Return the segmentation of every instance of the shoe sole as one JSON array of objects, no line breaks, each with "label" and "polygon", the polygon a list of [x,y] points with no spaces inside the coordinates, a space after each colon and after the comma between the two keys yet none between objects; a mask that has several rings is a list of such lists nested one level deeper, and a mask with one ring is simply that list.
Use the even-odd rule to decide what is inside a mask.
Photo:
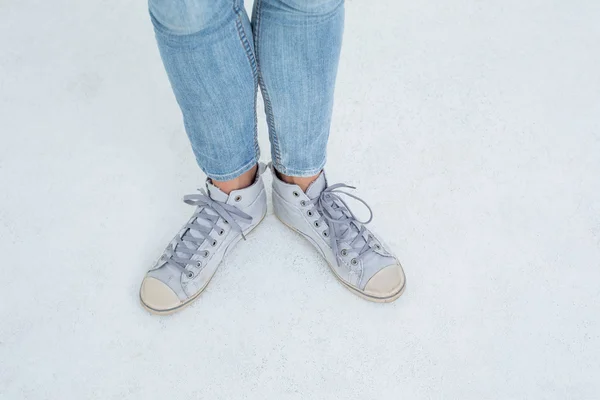
[{"label": "shoe sole", "polygon": [[[406,286],[406,277],[402,286],[395,294],[388,297],[377,297],[371,296],[362,292],[349,284],[342,279],[338,274],[333,267],[329,262],[326,257],[322,256],[321,251],[318,251],[326,262],[330,269],[333,273],[337,280],[341,283],[354,294],[368,301],[379,303],[389,303],[394,301],[400,297],[404,293]],[[314,247],[316,247],[312,240],[303,233],[293,227],[289,225],[281,219],[275,214],[274,214],[280,222],[290,229],[298,234],[306,240]]]},{"label": "shoe sole", "polygon": [[[204,287],[200,290],[194,296],[190,298],[185,302],[174,308],[166,310],[157,310],[150,307],[144,303],[141,297],[141,287],[139,294],[140,303],[146,310],[155,315],[169,315],[180,311],[189,305],[201,295],[204,291],[218,270],[221,264],[219,265],[208,279]],[[241,234],[240,236],[230,243],[226,250],[225,250],[223,258],[221,262],[222,264],[224,262],[231,248],[233,248],[242,238]],[[267,214],[266,211],[260,220],[254,227],[243,233],[246,237],[253,232],[255,228],[259,226],[264,220]]]}]

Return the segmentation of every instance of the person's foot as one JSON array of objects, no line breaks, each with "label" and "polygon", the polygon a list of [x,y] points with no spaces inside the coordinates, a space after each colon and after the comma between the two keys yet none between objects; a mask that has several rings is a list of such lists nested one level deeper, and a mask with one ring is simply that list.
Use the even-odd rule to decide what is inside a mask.
[{"label": "person's foot", "polygon": [[186,195],[183,200],[188,204],[197,206],[196,211],[167,247],[152,269],[146,275],[142,283],[139,294],[142,305],[153,314],[169,314],[182,308],[195,299],[208,284],[227,253],[246,235],[261,222],[265,215],[267,206],[264,184],[261,175],[266,166],[260,165],[253,184],[247,188],[231,191],[229,196],[207,180],[206,185],[208,193],[202,190],[200,194]]},{"label": "person's foot", "polygon": [[368,300],[376,302],[390,302],[395,300],[403,293],[405,286],[405,277],[401,264],[378,239],[364,225],[371,221],[360,222],[339,195],[350,196],[360,201],[370,209],[366,203],[355,196],[339,189],[351,186],[336,184],[328,187],[324,171],[303,193],[299,186],[283,182],[273,169],[273,202],[275,215],[285,224],[300,234],[313,244],[326,260],[337,278],[351,291]]}]

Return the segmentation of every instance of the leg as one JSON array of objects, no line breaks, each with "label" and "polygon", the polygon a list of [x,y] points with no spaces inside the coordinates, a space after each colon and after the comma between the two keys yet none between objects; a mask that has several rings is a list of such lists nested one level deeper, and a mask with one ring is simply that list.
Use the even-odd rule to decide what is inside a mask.
[{"label": "leg", "polygon": [[249,21],[239,0],[149,0],[150,10],[161,55],[175,94],[183,114],[186,129],[199,165],[207,174],[206,190],[183,197],[186,203],[195,207],[195,212],[172,240],[143,280],[140,289],[140,299],[143,306],[153,313],[166,314],[177,311],[189,304],[205,289],[228,252],[262,221],[267,209],[265,190],[261,175],[265,168],[257,167],[258,153],[255,108],[257,73]]},{"label": "leg", "polygon": [[332,110],[334,88],[343,28],[343,0],[257,0],[253,19],[256,48],[259,64],[259,75],[268,117],[273,155],[273,165],[277,172],[273,180],[273,200],[274,212],[280,220],[308,239],[326,259],[334,274],[348,289],[368,300],[378,302],[390,302],[398,298],[405,289],[405,277],[402,267],[390,250],[365,226],[371,220],[359,221],[342,198],[348,194],[342,189],[349,186],[342,184],[328,186],[323,168]]},{"label": "leg", "polygon": [[256,132],[255,102],[258,78],[250,25],[241,0],[149,0],[149,8],[161,56],[175,95],[182,112],[186,131],[199,166],[225,192],[247,186],[252,182],[259,154]]},{"label": "leg", "polygon": [[273,164],[280,177],[291,183],[298,183],[305,190],[309,183],[316,178],[324,166],[331,119],[335,81],[342,40],[344,17],[343,0],[255,0],[253,16],[254,39],[259,68],[259,79],[265,103],[271,143]]}]

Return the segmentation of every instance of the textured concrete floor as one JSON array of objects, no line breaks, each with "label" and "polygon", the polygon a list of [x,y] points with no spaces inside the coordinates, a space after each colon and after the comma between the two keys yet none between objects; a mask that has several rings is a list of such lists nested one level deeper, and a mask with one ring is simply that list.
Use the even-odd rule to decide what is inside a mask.
[{"label": "textured concrete floor", "polygon": [[[317,253],[269,214],[262,226],[233,252],[200,300],[183,312],[170,317],[152,317],[137,304],[139,280],[192,210],[179,200],[204,180],[193,160],[178,111],[160,62],[143,1],[0,1],[0,294],[0,399],[9,399],[488,399],[594,399],[600,394],[600,3],[593,0],[561,1],[522,0],[348,1],[346,31],[329,152],[329,180],[354,184],[376,212],[373,228],[396,250],[406,269],[409,284],[403,298],[391,305],[370,304],[352,295],[334,279]],[[269,154],[266,128],[261,118],[260,137],[264,158]]]}]

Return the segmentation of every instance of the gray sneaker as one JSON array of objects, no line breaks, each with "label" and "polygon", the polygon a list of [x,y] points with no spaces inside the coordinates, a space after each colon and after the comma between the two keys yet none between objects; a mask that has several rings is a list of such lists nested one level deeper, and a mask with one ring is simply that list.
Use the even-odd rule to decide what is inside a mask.
[{"label": "gray sneaker", "polygon": [[197,207],[195,212],[167,247],[152,269],[145,276],[140,289],[140,299],[143,306],[154,314],[168,314],[179,310],[195,299],[206,287],[224,258],[233,247],[263,220],[267,207],[265,189],[261,175],[265,169],[265,165],[260,163],[254,184],[246,188],[233,191],[227,195],[207,180],[206,184],[207,192],[201,190],[199,194],[186,195],[183,202]]},{"label": "gray sneaker", "polygon": [[[382,242],[364,226],[373,219],[370,207],[361,199],[340,189],[353,187],[343,184],[336,184],[328,187],[324,171],[304,193],[299,186],[281,181],[273,170],[273,197],[274,213],[283,223],[303,236],[318,250],[328,263],[335,276],[352,292],[368,300],[376,302],[390,302],[396,300],[405,290],[405,277],[401,264],[386,248]],[[359,221],[339,195],[342,194],[351,197],[363,203],[369,210],[371,217],[368,221]]]}]

